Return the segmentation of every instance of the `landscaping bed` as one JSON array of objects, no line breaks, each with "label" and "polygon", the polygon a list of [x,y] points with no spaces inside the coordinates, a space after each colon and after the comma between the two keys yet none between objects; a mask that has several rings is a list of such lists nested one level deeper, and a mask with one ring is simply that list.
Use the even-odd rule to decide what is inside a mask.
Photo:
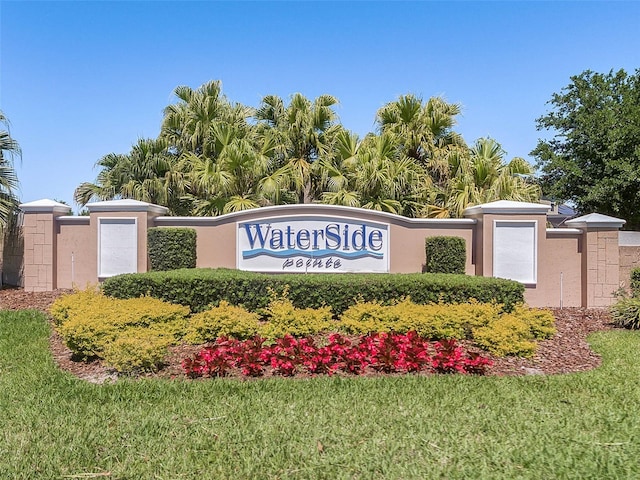
[{"label": "landscaping bed", "polygon": [[[586,337],[593,332],[610,329],[608,311],[604,309],[565,308],[553,310],[556,321],[557,334],[551,339],[541,341],[535,355],[528,359],[516,357],[490,357],[494,363],[487,371],[487,375],[521,375],[569,373],[590,370],[600,365],[600,358],[590,348],[586,341]],[[55,360],[61,368],[70,372],[79,377],[90,381],[99,382],[116,378],[111,370],[105,367],[99,361],[87,362],[72,361],[70,352],[56,333],[51,335],[51,348]],[[2,289],[0,293],[0,308],[14,310],[31,308],[46,311],[55,299],[67,291],[27,293],[20,289]],[[191,356],[201,348],[198,346],[186,346],[171,347],[167,366],[157,373],[144,375],[169,378],[185,376],[179,363],[185,358]]]}]

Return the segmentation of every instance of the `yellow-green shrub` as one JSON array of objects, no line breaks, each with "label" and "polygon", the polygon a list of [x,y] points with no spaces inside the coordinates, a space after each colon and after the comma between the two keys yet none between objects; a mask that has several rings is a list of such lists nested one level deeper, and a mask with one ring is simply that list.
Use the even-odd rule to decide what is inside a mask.
[{"label": "yellow-green shrub", "polygon": [[64,339],[68,347],[77,355],[83,357],[101,356],[106,345],[114,342],[121,333],[132,327],[151,327],[154,332],[176,340],[183,335],[189,311],[188,307],[170,304],[150,297],[122,300],[106,297],[97,292],[82,291],[65,296],[55,302],[51,309],[58,331]]},{"label": "yellow-green shrub", "polygon": [[70,312],[76,313],[80,310],[97,307],[99,303],[106,305],[110,302],[110,298],[104,296],[101,292],[94,288],[87,288],[87,289],[64,295],[56,299],[49,310],[55,325],[59,325],[68,319]]},{"label": "yellow-green shrub", "polygon": [[389,332],[389,323],[393,323],[393,317],[394,313],[388,305],[383,305],[378,302],[367,302],[360,301],[346,309],[340,317],[338,322],[338,326],[344,333],[357,335],[378,332]]},{"label": "yellow-green shrub", "polygon": [[517,305],[512,312],[513,315],[518,318],[529,326],[531,334],[535,339],[547,339],[552,337],[557,331],[555,327],[555,319],[551,311],[545,309],[529,308],[523,305]]},{"label": "yellow-green shrub", "polygon": [[453,338],[461,339],[470,337],[472,329],[486,324],[501,313],[502,309],[500,305],[492,304],[481,304],[476,302],[465,304],[432,304],[424,305],[412,303],[410,299],[405,299],[393,305],[382,305],[376,302],[359,302],[347,309],[340,318],[339,324],[342,331],[351,334],[364,334],[372,332],[391,331],[402,333],[412,330],[423,336],[434,339]]},{"label": "yellow-green shrub", "polygon": [[60,297],[49,309],[57,329],[71,350],[80,357],[101,357],[120,372],[157,368],[165,354],[167,347],[183,337],[187,342],[196,344],[214,340],[222,335],[243,339],[259,334],[271,340],[285,335],[302,336],[338,330],[351,334],[392,331],[403,333],[412,330],[431,339],[454,338],[472,340],[479,346],[497,355],[533,355],[537,346],[535,340],[548,338],[555,333],[554,318],[550,311],[516,306],[511,313],[504,313],[501,305],[472,302],[460,304],[415,304],[408,298],[392,305],[383,305],[377,302],[359,302],[345,310],[339,321],[333,321],[331,307],[297,309],[287,297],[287,291],[279,297],[274,297],[264,313],[266,321],[261,324],[257,313],[252,313],[223,301],[218,306],[189,318],[189,307],[170,304],[150,297],[122,300],[106,297],[93,288]]},{"label": "yellow-green shrub", "polygon": [[219,305],[201,313],[193,315],[189,322],[184,339],[187,343],[194,344],[199,344],[213,341],[220,336],[227,336],[239,339],[245,339],[255,336],[258,332],[260,326],[258,314],[249,312],[241,307],[230,305],[227,301],[222,300]]},{"label": "yellow-green shrub", "polygon": [[498,356],[515,355],[526,357],[532,356],[537,348],[537,340],[551,338],[556,332],[554,315],[548,310],[531,308],[518,304],[510,314],[504,314],[482,327],[473,330],[473,339],[476,344]]},{"label": "yellow-green shrub", "polygon": [[393,305],[382,305],[376,302],[359,302],[345,310],[339,321],[339,329],[350,334],[366,334],[372,332],[391,331],[402,333],[413,330],[422,336],[433,339],[451,338],[472,340],[478,345],[496,355],[511,355],[532,356],[537,347],[535,340],[549,338],[555,333],[554,318],[550,311],[530,308],[523,305],[516,306],[511,314],[505,313],[501,305],[490,303],[438,304],[420,305],[405,299]]},{"label": "yellow-green shrub", "polygon": [[425,337],[433,339],[463,339],[471,337],[473,329],[486,324],[502,313],[502,305],[488,303],[482,304],[476,302],[461,304],[438,304],[418,305],[405,301],[393,306],[398,319],[395,326],[391,326],[391,329],[402,333],[413,330]]},{"label": "yellow-green shrub", "polygon": [[167,348],[174,343],[174,335],[162,333],[153,328],[137,327],[130,327],[119,333],[113,341],[105,345],[102,354],[106,363],[120,372],[128,373],[139,370],[157,370],[167,353]]},{"label": "yellow-green shrub", "polygon": [[269,339],[282,337],[288,334],[294,336],[305,336],[335,330],[335,323],[332,319],[332,312],[330,307],[323,307],[316,309],[309,308],[301,309],[295,308],[292,303],[285,295],[280,298],[273,298],[266,310],[267,322],[261,326],[259,334]]},{"label": "yellow-green shrub", "polygon": [[526,357],[532,356],[535,352],[537,345],[532,334],[529,325],[519,317],[513,314],[504,314],[491,322],[486,326],[478,328],[473,331],[473,339],[476,344],[490,352],[498,356],[515,355]]}]

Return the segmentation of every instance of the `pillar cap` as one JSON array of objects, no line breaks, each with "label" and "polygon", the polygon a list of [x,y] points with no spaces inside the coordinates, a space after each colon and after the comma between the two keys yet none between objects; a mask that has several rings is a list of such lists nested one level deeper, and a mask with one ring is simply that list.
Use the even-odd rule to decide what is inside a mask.
[{"label": "pillar cap", "polygon": [[68,205],[48,199],[42,199],[40,200],[34,201],[20,204],[19,207],[23,212],[28,213],[54,213],[67,214],[72,208]]},{"label": "pillar cap", "polygon": [[150,212],[162,215],[168,213],[169,209],[165,207],[141,201],[129,199],[118,199],[120,200],[115,200],[95,202],[87,203],[86,206],[90,213],[97,212]]},{"label": "pillar cap", "polygon": [[505,200],[499,200],[493,202],[472,206],[467,208],[463,211],[464,216],[468,216],[480,214],[520,214],[524,215],[547,214],[551,207],[548,205],[537,203],[533,203]]},{"label": "pillar cap", "polygon": [[599,228],[620,229],[626,222],[625,220],[597,213],[593,213],[582,216],[566,221],[565,225],[572,228]]}]

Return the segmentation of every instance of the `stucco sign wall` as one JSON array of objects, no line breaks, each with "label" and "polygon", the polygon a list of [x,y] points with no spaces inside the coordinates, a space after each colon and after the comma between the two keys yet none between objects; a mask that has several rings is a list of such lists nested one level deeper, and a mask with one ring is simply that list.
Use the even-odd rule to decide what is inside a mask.
[{"label": "stucco sign wall", "polygon": [[389,226],[386,224],[342,218],[318,216],[292,216],[288,217],[275,217],[237,223],[237,269],[264,272],[389,272]]}]

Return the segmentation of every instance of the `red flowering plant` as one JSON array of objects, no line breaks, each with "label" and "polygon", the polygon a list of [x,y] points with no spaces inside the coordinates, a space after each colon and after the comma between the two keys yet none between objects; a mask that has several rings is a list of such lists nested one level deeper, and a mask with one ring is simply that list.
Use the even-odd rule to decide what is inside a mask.
[{"label": "red flowering plant", "polygon": [[487,366],[493,364],[489,359],[482,357],[477,352],[466,353],[461,346],[458,345],[454,338],[449,340],[441,340],[434,343],[435,353],[432,357],[431,362],[434,371],[438,373],[461,373],[484,374]]},{"label": "red flowering plant", "polygon": [[284,337],[277,339],[275,344],[270,347],[266,347],[263,353],[263,359],[270,364],[273,369],[274,374],[286,376],[291,376],[295,374],[299,365],[303,363],[306,357],[316,349],[311,345],[309,339],[305,338],[298,340],[289,334]]},{"label": "red flowering plant", "polygon": [[314,375],[321,374],[333,375],[336,371],[340,369],[340,363],[339,359],[340,355],[341,347],[330,340],[328,345],[317,348],[312,339],[310,339],[309,350],[303,364],[309,373]]},{"label": "red flowering plant", "polygon": [[182,362],[182,367],[189,377],[210,376],[215,376],[219,377],[226,376],[228,372],[234,365],[234,353],[236,341],[221,337],[217,341],[213,347],[209,347],[202,350],[195,355],[193,359],[184,359]]},{"label": "red flowering plant", "polygon": [[[225,376],[233,366],[239,369],[243,376],[263,376],[266,366],[270,366],[274,375],[292,376],[298,373],[332,375],[339,371],[349,374],[361,374],[370,369],[382,373],[405,373],[427,371],[443,373],[484,374],[491,361],[474,352],[468,352],[454,340],[443,340],[433,343],[414,332],[404,334],[390,333],[377,333],[359,337],[356,343],[339,334],[330,334],[326,345],[318,346],[312,337],[295,338],[289,335],[279,339],[272,345],[265,345],[262,337],[256,337],[242,342],[226,338],[220,338],[210,347],[205,348],[192,358],[183,360],[182,366],[186,374],[193,378],[205,376]],[[430,349],[434,351],[433,355],[429,354]]]},{"label": "red flowering plant", "polygon": [[265,339],[259,336],[255,336],[242,342],[238,342],[236,350],[227,352],[234,356],[233,361],[234,366],[241,368],[241,375],[255,377],[264,375],[264,366],[268,361],[264,345]]},{"label": "red flowering plant", "polygon": [[347,373],[355,374],[359,374],[365,370],[370,364],[370,358],[366,351],[359,346],[363,343],[361,342],[357,345],[353,345],[349,339],[339,334],[335,333],[329,336],[329,344],[327,347],[335,362],[332,366],[334,371],[341,370]]}]

